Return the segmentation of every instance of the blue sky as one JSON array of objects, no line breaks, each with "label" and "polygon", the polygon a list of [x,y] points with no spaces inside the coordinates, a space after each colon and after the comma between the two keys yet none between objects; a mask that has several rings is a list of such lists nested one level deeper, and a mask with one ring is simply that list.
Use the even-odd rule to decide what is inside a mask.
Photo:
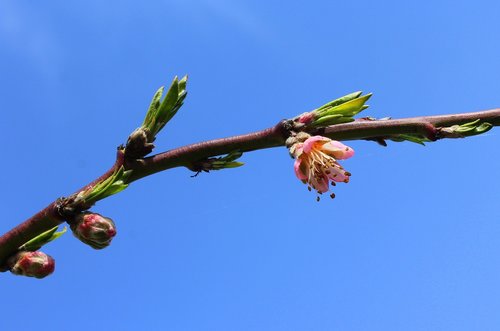
[{"label": "blue sky", "polygon": [[[349,142],[357,154],[342,164],[353,174],[349,184],[336,186],[336,199],[318,202],[293,175],[293,163],[284,147],[244,154],[245,167],[191,177],[188,169],[174,169],[134,183],[126,191],[98,203],[92,210],[115,219],[119,233],[109,248],[95,252],[68,234],[43,249],[57,260],[56,273],[43,281],[1,274],[2,312],[0,330],[498,330],[500,323],[500,215],[498,209],[500,166],[498,129],[467,140],[442,141],[422,147],[411,143],[391,143],[386,149],[365,141]],[[158,152],[190,143],[263,129],[352,91],[374,92],[366,116],[394,118],[473,111],[499,107],[500,46],[498,42],[500,5],[497,1],[435,1],[431,2],[371,1],[313,1],[302,2],[223,0],[180,1],[10,1],[0,0],[0,54],[3,161],[0,166],[3,185],[1,232],[5,232],[58,197],[68,195],[109,168],[114,158],[114,151],[141,122],[154,91],[177,75],[190,74],[186,104],[155,141]]]}]

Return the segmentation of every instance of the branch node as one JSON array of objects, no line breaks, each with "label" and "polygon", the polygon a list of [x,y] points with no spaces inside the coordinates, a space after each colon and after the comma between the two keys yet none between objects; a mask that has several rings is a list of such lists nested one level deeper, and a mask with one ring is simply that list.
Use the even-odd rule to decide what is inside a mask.
[{"label": "branch node", "polygon": [[74,219],[76,215],[82,212],[91,208],[93,204],[86,203],[85,199],[79,194],[74,194],[68,198],[64,197],[61,197],[56,200],[55,207],[58,214],[64,219],[65,219],[68,224]]},{"label": "branch node", "polygon": [[424,122],[422,125],[424,131],[425,137],[431,141],[435,141],[439,139],[438,134],[438,130],[432,123],[428,122]]},{"label": "branch node", "polygon": [[283,138],[285,140],[295,133],[300,130],[296,125],[296,124],[293,120],[289,119],[284,119],[279,122],[274,128],[280,131]]}]

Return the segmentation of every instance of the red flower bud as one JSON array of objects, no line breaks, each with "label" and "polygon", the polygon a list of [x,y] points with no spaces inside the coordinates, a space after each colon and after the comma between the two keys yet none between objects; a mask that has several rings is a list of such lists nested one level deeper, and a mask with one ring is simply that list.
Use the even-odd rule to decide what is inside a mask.
[{"label": "red flower bud", "polygon": [[83,242],[96,249],[102,249],[109,245],[116,234],[116,228],[114,223],[111,219],[96,213],[84,212],[77,215],[74,220],[70,225],[74,235]]},{"label": "red flower bud", "polygon": [[10,270],[13,274],[39,278],[43,278],[53,273],[55,266],[55,260],[50,256],[40,251],[21,251],[9,259]]}]

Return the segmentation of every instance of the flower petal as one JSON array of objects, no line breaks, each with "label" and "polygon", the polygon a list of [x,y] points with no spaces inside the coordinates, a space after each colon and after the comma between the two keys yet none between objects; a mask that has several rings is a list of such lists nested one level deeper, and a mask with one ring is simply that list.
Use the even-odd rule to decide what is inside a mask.
[{"label": "flower petal", "polygon": [[337,159],[346,159],[352,157],[354,154],[354,150],[348,146],[347,146],[340,142],[338,141],[332,140],[329,142],[324,144],[321,149],[324,152],[332,156]]},{"label": "flower petal", "polygon": [[329,189],[329,182],[327,177],[326,176],[322,176],[318,178],[313,177],[311,180],[310,184],[320,193],[324,193],[328,191]]},{"label": "flower petal", "polygon": [[294,163],[294,170],[296,175],[298,179],[303,180],[307,180],[308,178],[308,177],[303,171],[303,169],[301,169],[301,165],[302,161],[301,158],[297,158]]},{"label": "flower petal", "polygon": [[330,173],[329,175],[329,179],[336,182],[344,182],[347,180],[349,180],[349,176],[347,176],[345,170],[342,168],[332,167],[330,168],[329,169]]},{"label": "flower petal", "polygon": [[331,140],[330,139],[322,136],[312,136],[305,140],[303,144],[303,152],[306,153],[310,153],[312,149],[314,149],[316,144],[314,143],[318,142],[323,141],[327,142]]}]

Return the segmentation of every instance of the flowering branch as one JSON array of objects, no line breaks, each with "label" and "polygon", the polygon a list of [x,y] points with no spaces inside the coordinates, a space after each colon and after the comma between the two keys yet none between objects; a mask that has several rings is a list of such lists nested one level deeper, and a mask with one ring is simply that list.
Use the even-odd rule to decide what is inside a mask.
[{"label": "flowering branch", "polygon": [[[443,128],[466,123],[478,119],[496,126],[500,126],[500,108],[491,110],[458,114],[419,117],[388,120],[374,120],[360,119],[353,122],[334,125],[321,129],[311,130],[309,134],[320,134],[329,138],[339,140],[364,140],[385,139],[402,134],[421,135],[432,141],[447,138],[460,138],[456,136],[451,136],[443,133]],[[248,134],[202,142],[181,147],[143,159],[132,165],[133,171],[129,181],[131,182],[152,174],[175,167],[184,166],[188,167],[197,161],[211,156],[227,154],[235,150],[246,152],[275,147],[284,146],[292,125],[286,121],[281,121],[274,127]]]},{"label": "flowering branch", "polygon": [[[0,271],[6,271],[10,268],[6,263],[7,258],[18,250],[18,248],[35,237],[59,225],[65,221],[64,213],[60,212],[62,200],[67,200],[59,198],[51,203],[46,207],[25,221],[9,231],[0,237]],[[112,176],[115,171],[124,164],[123,154],[118,151],[116,163],[104,174],[76,192],[85,191]]]},{"label": "flowering branch", "polygon": [[[177,148],[148,157],[144,157],[153,149],[152,143],[158,132],[179,109],[186,95],[186,77],[179,81],[176,77],[165,99],[161,101],[162,90],[155,95],[146,119],[142,126],[131,134],[126,146],[119,147],[115,164],[105,174],[76,192],[68,198],[59,198],[24,222],[20,224],[0,237],[0,266],[0,271],[12,270],[14,264],[21,260],[14,261],[11,257],[19,255],[19,248],[28,241],[66,221],[71,225],[72,230],[80,227],[84,231],[96,230],[99,237],[84,237],[84,242],[91,242],[93,248],[101,248],[107,246],[116,232],[112,221],[99,215],[86,212],[95,202],[123,190],[131,183],[142,178],[171,168],[183,166],[196,172],[214,170],[238,166],[242,164],[234,161],[243,153],[273,147],[285,146],[287,139],[299,132],[309,135],[318,135],[337,140],[373,140],[385,145],[385,140],[426,142],[447,138],[458,138],[482,133],[494,126],[500,126],[500,109],[460,114],[418,117],[401,119],[384,119],[362,118],[353,120],[352,116],[367,107],[363,104],[371,95],[360,97],[360,93],[351,94],[328,104],[294,119],[281,121],[273,127],[247,134],[197,143]],[[311,143],[319,143],[323,149],[328,150],[327,141],[312,137]],[[338,158],[347,157],[353,154],[344,155],[338,151],[329,151]],[[80,239],[88,233],[74,233]],[[342,172],[343,175],[348,177],[348,172]],[[321,127],[320,123],[329,125]],[[345,146],[339,143],[334,146]],[[215,158],[222,155],[228,156]],[[317,191],[323,192],[322,188]]]}]

